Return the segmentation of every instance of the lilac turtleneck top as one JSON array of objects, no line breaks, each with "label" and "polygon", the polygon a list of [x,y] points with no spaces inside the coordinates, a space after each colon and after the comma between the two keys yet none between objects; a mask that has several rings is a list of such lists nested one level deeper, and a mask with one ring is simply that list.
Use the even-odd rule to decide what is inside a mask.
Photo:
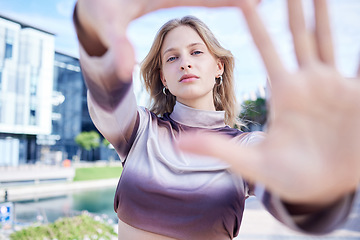
[{"label": "lilac turtleneck top", "polygon": [[[216,159],[180,152],[176,147],[176,141],[181,134],[188,131],[210,131],[229,136],[231,140],[241,145],[255,144],[265,136],[261,132],[245,133],[225,125],[223,111],[206,111],[194,109],[177,102],[172,113],[159,117],[145,108],[137,106],[131,82],[125,83],[116,78],[114,72],[106,63],[107,53],[102,57],[89,57],[80,44],[80,58],[83,75],[88,88],[88,104],[91,117],[94,123],[101,133],[112,143],[124,164],[124,168],[117,187],[114,202],[114,208],[119,218],[124,222],[136,228],[177,239],[222,240],[231,239],[237,235],[240,228],[244,207],[244,202],[249,194],[255,194],[272,215],[289,227],[296,230],[320,233],[332,230],[344,221],[350,210],[353,196],[346,197],[339,203],[321,212],[309,215],[295,216],[289,215],[280,199],[264,190],[261,186],[252,187],[240,177],[231,173],[228,165]],[[75,24],[79,33],[79,28],[75,18]]]},{"label": "lilac turtleneck top", "polygon": [[188,154],[178,151],[175,145],[176,139],[185,131],[211,131],[231,136],[234,141],[245,144],[255,138],[255,134],[246,134],[224,125],[224,112],[203,111],[190,108],[177,102],[171,114],[166,114],[161,119],[146,109],[138,108],[140,122],[132,147],[127,155],[124,169],[117,188],[114,205],[118,216],[121,220],[131,225],[144,230],[172,237],[178,239],[230,239],[238,234],[244,207],[244,201],[248,192],[248,186],[244,180],[230,173],[227,165],[216,159]]}]

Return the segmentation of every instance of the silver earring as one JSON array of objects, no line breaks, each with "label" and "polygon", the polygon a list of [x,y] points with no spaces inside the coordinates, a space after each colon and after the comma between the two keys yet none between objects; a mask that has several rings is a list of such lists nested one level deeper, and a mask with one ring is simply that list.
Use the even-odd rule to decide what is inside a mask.
[{"label": "silver earring", "polygon": [[218,85],[221,85],[223,81],[223,79],[222,75],[219,75],[218,78],[215,79],[218,80]]},{"label": "silver earring", "polygon": [[166,97],[167,95],[166,90],[166,86],[164,86],[163,89],[163,93]]}]

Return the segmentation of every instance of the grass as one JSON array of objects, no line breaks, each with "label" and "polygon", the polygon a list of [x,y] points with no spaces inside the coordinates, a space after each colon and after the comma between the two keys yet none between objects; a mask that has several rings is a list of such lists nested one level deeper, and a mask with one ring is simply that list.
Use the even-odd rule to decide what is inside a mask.
[{"label": "grass", "polygon": [[80,168],[76,168],[75,172],[75,176],[73,181],[77,181],[94,180],[102,179],[119,178],[121,174],[123,168],[120,166],[107,166],[103,167],[94,167]]},{"label": "grass", "polygon": [[11,240],[27,240],[31,239],[38,240],[50,239],[65,240],[74,239],[78,240],[83,239],[101,239],[105,240],[116,239],[117,234],[114,231],[113,227],[102,220],[97,220],[87,215],[84,214],[79,216],[68,218],[64,218],[60,219],[53,223],[44,225],[36,226],[32,226],[13,233],[9,236]]}]

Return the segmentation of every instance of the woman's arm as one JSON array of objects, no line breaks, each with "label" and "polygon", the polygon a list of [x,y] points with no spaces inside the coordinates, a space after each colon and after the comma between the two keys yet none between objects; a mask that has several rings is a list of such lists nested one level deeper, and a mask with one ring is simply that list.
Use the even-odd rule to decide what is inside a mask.
[{"label": "woman's arm", "polygon": [[[119,63],[121,69],[117,67],[118,60],[116,55],[128,55],[127,63],[134,63],[134,56],[131,45],[126,39],[122,38],[123,42],[116,48],[111,47],[102,42],[99,37],[99,33],[88,19],[95,15],[100,13],[96,12],[102,10],[105,15],[106,9],[102,9],[97,5],[98,1],[91,6],[89,2],[79,0],[75,8],[73,18],[80,45],[80,61],[85,82],[88,89],[88,104],[90,115],[94,123],[103,136],[108,139],[120,155],[121,159],[125,158],[130,148],[138,126],[136,100],[131,88],[132,84],[132,76],[130,70],[124,70],[124,66],[130,68],[131,64],[127,65]],[[100,8],[95,10],[96,6]],[[101,7],[106,8],[106,6]]]}]

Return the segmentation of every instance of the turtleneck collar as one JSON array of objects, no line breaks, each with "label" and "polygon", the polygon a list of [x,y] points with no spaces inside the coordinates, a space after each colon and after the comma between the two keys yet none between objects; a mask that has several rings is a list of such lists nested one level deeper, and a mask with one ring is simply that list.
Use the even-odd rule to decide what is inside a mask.
[{"label": "turtleneck collar", "polygon": [[173,111],[170,116],[173,120],[181,124],[192,127],[209,128],[218,128],[226,126],[224,122],[225,115],[225,111],[212,111],[195,109],[187,106],[179,102],[176,102]]}]

